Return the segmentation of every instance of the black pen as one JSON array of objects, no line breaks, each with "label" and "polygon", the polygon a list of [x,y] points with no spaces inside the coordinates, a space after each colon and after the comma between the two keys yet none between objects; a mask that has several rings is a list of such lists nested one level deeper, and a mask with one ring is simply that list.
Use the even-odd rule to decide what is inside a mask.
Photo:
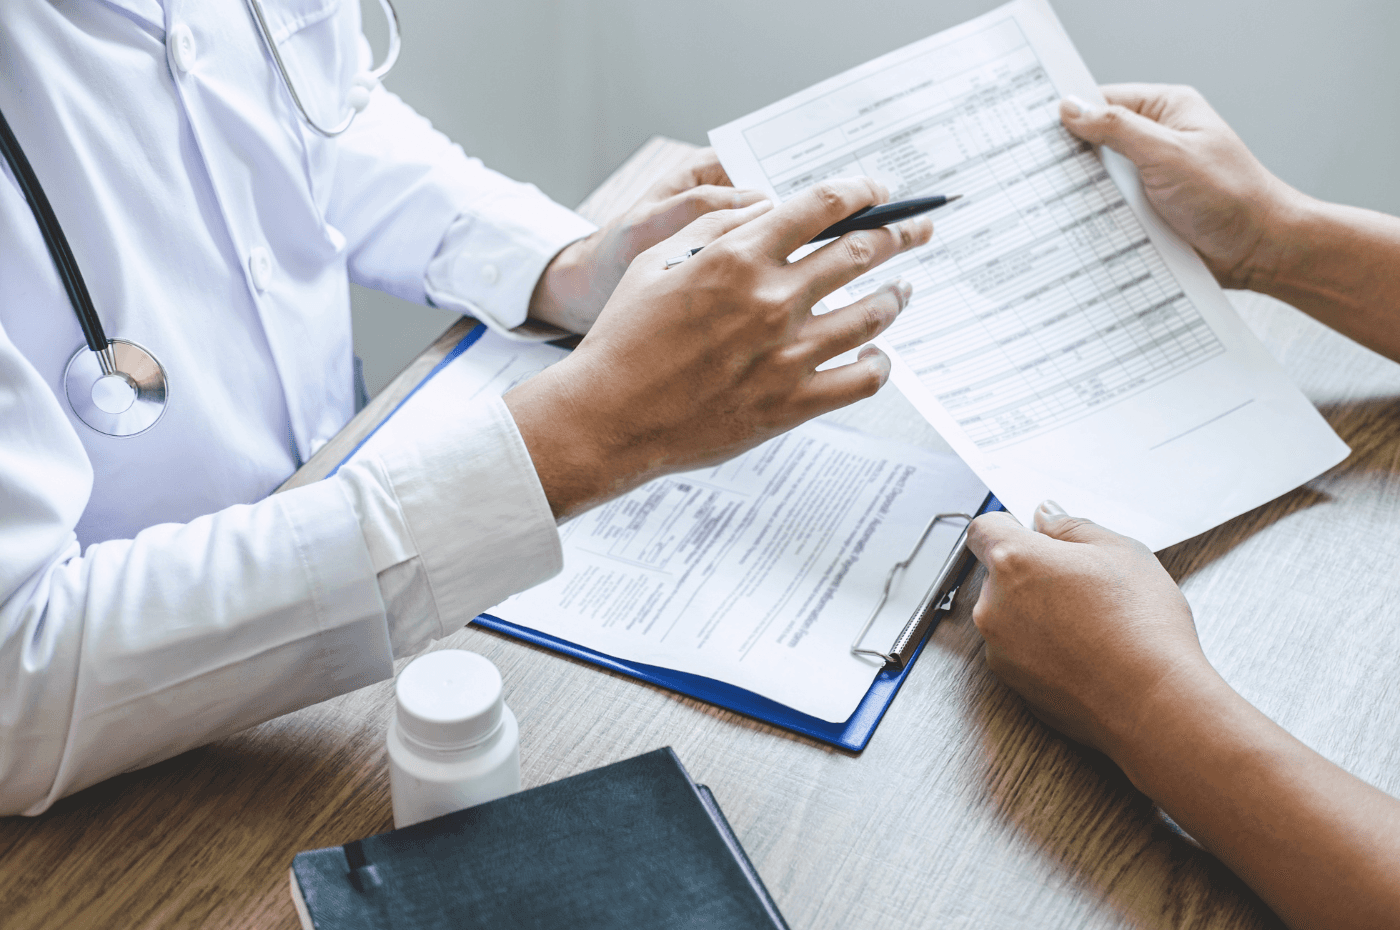
[{"label": "black pen", "polygon": [[[962,195],[934,195],[867,207],[823,230],[810,240],[808,244],[838,237],[848,232],[859,230],[874,229],[917,216],[960,199]],[[702,250],[701,246],[666,260],[665,267],[669,268],[685,261]]]},{"label": "black pen", "polygon": [[823,230],[810,240],[809,244],[837,237],[852,231],[878,228],[917,216],[959,199],[961,195],[946,196],[936,195],[877,205],[865,208],[845,219]]}]

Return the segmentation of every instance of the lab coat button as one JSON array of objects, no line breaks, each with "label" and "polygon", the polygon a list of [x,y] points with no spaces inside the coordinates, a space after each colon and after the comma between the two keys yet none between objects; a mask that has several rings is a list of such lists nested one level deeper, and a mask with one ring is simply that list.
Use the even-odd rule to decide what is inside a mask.
[{"label": "lab coat button", "polygon": [[183,24],[177,24],[170,30],[168,38],[170,54],[174,63],[181,72],[187,72],[194,66],[197,56],[197,49],[193,35],[189,27]]},{"label": "lab coat button", "polygon": [[485,264],[481,270],[481,276],[484,282],[488,285],[493,285],[499,280],[499,272],[497,268],[494,264]]},{"label": "lab coat button", "polygon": [[248,260],[250,274],[254,285],[259,292],[265,291],[271,281],[273,270],[272,259],[270,253],[265,247],[257,246],[250,251]]}]

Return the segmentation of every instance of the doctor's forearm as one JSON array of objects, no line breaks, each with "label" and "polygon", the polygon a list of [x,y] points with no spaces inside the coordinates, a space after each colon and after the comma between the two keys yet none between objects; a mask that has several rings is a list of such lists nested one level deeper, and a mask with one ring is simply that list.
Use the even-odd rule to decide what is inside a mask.
[{"label": "doctor's forearm", "polygon": [[566,245],[548,264],[532,292],[526,317],[577,334],[587,333],[610,292],[595,295],[587,238]]},{"label": "doctor's forearm", "polygon": [[133,538],[94,544],[79,556],[75,546],[0,605],[0,798],[0,814],[39,813],[56,799],[118,773],[159,761],[234,731],[392,675],[383,615],[360,528],[337,485],[325,483],[250,505],[233,507],[185,524],[161,524]]},{"label": "doctor's forearm", "polygon": [[[463,403],[469,392],[450,368],[439,374],[333,478],[248,505],[231,507],[185,524],[159,524],[130,539],[95,544],[80,556],[74,542],[0,605],[0,814],[39,813],[59,798],[121,772],[156,762],[229,733],[392,676],[392,660],[465,625],[477,613],[559,570],[558,534],[519,436],[501,402]],[[12,523],[0,531],[0,544],[26,531]],[[30,520],[38,528],[51,510],[39,506]]]}]

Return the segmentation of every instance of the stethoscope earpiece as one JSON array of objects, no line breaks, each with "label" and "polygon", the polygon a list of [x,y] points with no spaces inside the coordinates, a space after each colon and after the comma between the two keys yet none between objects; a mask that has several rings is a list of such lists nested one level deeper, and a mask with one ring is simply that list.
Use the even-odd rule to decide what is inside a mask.
[{"label": "stethoscope earpiece", "polygon": [[65,393],[77,418],[95,431],[114,437],[134,436],[152,427],[163,415],[168,402],[168,385],[164,369],[151,353],[141,346],[125,340],[112,340],[108,347],[114,370],[107,371],[99,355],[84,345],[75,352],[65,369],[64,380]]}]

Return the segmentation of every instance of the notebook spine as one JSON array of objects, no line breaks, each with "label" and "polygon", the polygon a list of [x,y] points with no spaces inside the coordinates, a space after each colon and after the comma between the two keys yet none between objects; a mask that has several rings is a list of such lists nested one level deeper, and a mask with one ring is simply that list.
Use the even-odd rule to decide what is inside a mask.
[{"label": "notebook spine", "polygon": [[713,794],[707,786],[696,784],[695,788],[703,804],[730,851],[745,874],[751,886],[776,930],[790,930],[766,887],[748,857]]}]

